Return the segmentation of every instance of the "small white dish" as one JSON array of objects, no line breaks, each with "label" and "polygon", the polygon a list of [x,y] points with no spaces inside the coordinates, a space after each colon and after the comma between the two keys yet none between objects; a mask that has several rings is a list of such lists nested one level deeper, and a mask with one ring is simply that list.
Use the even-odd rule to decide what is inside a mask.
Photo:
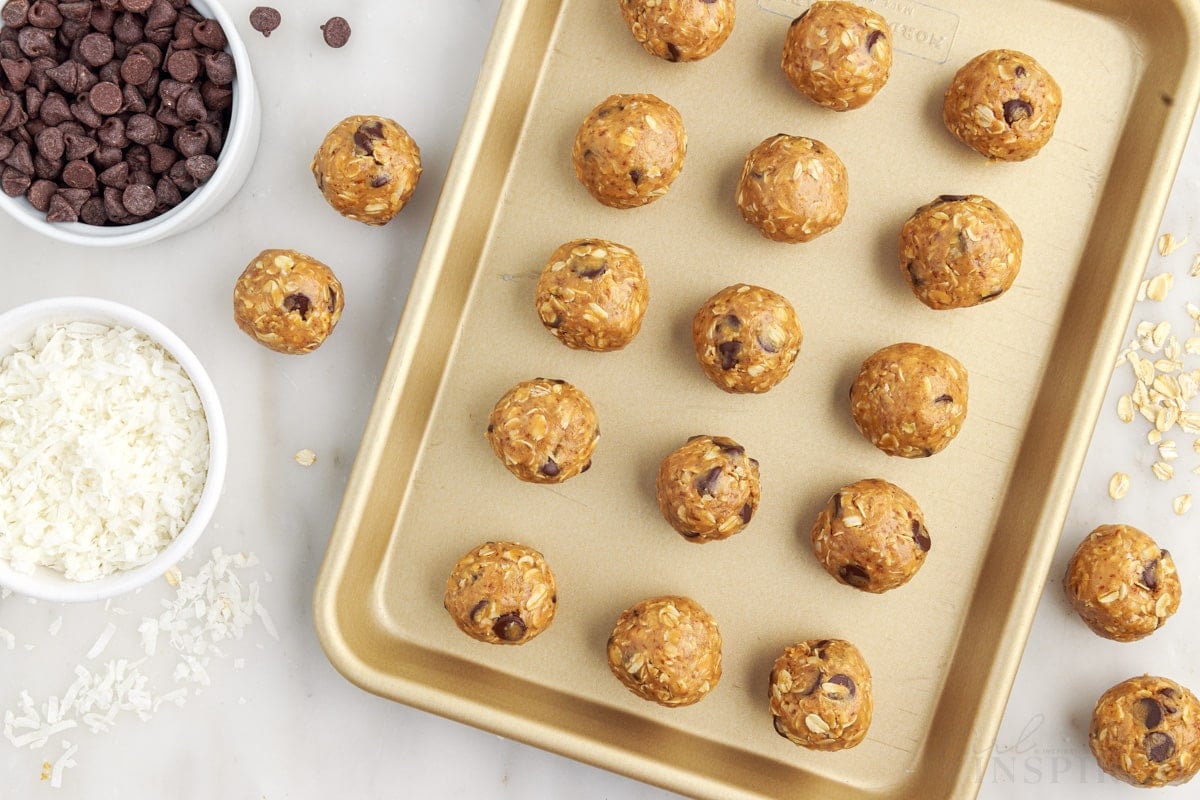
[{"label": "small white dish", "polygon": [[51,223],[23,197],[10,197],[0,192],[0,208],[20,224],[56,240],[76,245],[99,247],[129,247],[145,245],[191,229],[212,217],[232,199],[245,183],[258,151],[261,129],[261,105],[248,53],[232,18],[217,0],[190,0],[196,10],[216,20],[224,30],[238,74],[233,84],[233,103],[229,127],[216,170],[212,177],[173,209],[155,218],[135,224],[119,226],[95,226],[82,223]]},{"label": "small white dish", "polygon": [[20,344],[31,340],[36,329],[43,324],[76,321],[87,321],[134,328],[147,335],[169,352],[184,369],[197,391],[206,416],[209,439],[209,459],[205,483],[198,504],[184,528],[153,560],[139,567],[85,582],[71,581],[60,573],[39,565],[31,575],[15,572],[7,562],[0,558],[0,585],[27,596],[58,602],[83,602],[104,599],[125,593],[151,582],[179,561],[195,544],[210,521],[217,504],[225,476],[228,448],[225,420],[214,385],[196,356],[178,336],[160,322],[140,311],[112,301],[85,297],[62,297],[33,302],[0,314],[0,358],[6,357]]}]

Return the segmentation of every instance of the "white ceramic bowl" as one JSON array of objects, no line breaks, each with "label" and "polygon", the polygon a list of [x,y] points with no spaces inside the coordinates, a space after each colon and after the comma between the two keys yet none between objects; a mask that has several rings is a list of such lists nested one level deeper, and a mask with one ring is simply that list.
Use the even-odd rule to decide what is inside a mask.
[{"label": "white ceramic bowl", "polygon": [[216,171],[210,179],[173,209],[151,220],[125,226],[93,226],[80,223],[47,223],[44,212],[39,212],[23,197],[12,198],[0,192],[0,208],[22,225],[57,240],[77,245],[100,247],[126,247],[144,245],[193,228],[217,213],[241,188],[249,174],[258,150],[261,130],[261,105],[248,54],[232,18],[217,0],[190,0],[199,12],[218,21],[226,34],[229,49],[238,73],[233,85],[233,103],[229,127]]},{"label": "white ceramic bowl", "polygon": [[38,566],[32,574],[16,573],[5,560],[0,559],[0,585],[22,594],[50,601],[77,602],[98,600],[128,592],[157,578],[183,557],[199,538],[214,513],[225,476],[228,446],[224,417],[213,383],[192,351],[166,326],[144,313],[112,301],[83,297],[64,297],[39,301],[18,307],[0,315],[0,360],[12,353],[16,346],[31,340],[38,325],[55,322],[88,321],[134,328],[144,333],[167,350],[185,370],[196,389],[206,415],[210,449],[205,485],[193,514],[176,538],[145,565],[86,582],[69,581],[63,574]]}]

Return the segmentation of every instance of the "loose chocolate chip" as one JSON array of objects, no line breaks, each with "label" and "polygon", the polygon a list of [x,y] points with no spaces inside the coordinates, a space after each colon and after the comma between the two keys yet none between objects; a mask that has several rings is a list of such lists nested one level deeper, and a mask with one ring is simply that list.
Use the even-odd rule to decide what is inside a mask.
[{"label": "loose chocolate chip", "polygon": [[28,116],[20,100],[17,96],[13,95],[9,100],[9,109],[6,115],[0,123],[0,131],[12,131],[18,129],[28,121]]},{"label": "loose chocolate chip", "polygon": [[115,54],[113,40],[104,33],[94,32],[83,37],[79,43],[79,53],[85,63],[92,67],[99,68],[112,60]]},{"label": "loose chocolate chip", "polygon": [[1166,733],[1155,731],[1146,735],[1143,740],[1143,745],[1150,760],[1156,763],[1161,763],[1166,761],[1174,755],[1176,749],[1174,739]]},{"label": "loose chocolate chip", "polygon": [[166,69],[173,79],[182,82],[189,83],[199,78],[201,65],[200,61],[195,52],[188,50],[181,50],[174,53],[169,56],[166,63]]},{"label": "loose chocolate chip", "polygon": [[717,349],[721,359],[720,365],[723,370],[728,370],[732,369],[736,366],[739,355],[742,349],[742,343],[735,341],[726,341],[719,344]]},{"label": "loose chocolate chip", "polygon": [[108,117],[96,132],[97,140],[105,146],[118,147],[125,147],[130,143],[126,135],[126,125],[119,117]]},{"label": "loose chocolate chip", "polygon": [[912,522],[912,533],[914,541],[919,548],[924,552],[928,552],[931,548],[931,540],[926,530],[919,521],[914,519]]},{"label": "loose chocolate chip", "polygon": [[77,91],[79,79],[79,73],[77,67],[77,62],[68,61],[47,70],[46,75],[52,80],[64,91],[72,93]]},{"label": "loose chocolate chip", "polygon": [[840,492],[832,496],[833,512],[834,519],[840,518],[842,513],[842,497]]},{"label": "loose chocolate chip", "polygon": [[130,84],[140,85],[149,80],[154,70],[154,66],[146,56],[140,53],[130,53],[121,65],[120,73],[123,80]]},{"label": "loose chocolate chip", "polygon": [[132,183],[125,188],[122,194],[122,204],[129,214],[136,216],[144,216],[150,214],[155,208],[157,201],[154,189],[147,185],[139,183]]},{"label": "loose chocolate chip", "polygon": [[336,16],[331,18],[325,23],[321,27],[325,43],[330,47],[335,48],[341,48],[347,44],[351,35],[351,29],[349,23],[343,17]]},{"label": "loose chocolate chip", "polygon": [[148,42],[144,42],[133,46],[128,51],[127,58],[134,56],[140,56],[150,62],[152,69],[157,69],[161,66],[163,59],[163,54],[161,49],[153,43]]},{"label": "loose chocolate chip", "polygon": [[15,145],[15,141],[11,138],[5,135],[0,135],[0,161],[7,158],[11,153]]},{"label": "loose chocolate chip", "polygon": [[146,27],[147,35],[153,30],[170,29],[178,19],[178,13],[168,0],[154,0],[153,4],[147,13],[146,20]]},{"label": "loose chocolate chip", "polygon": [[935,398],[933,402],[936,404],[944,404],[953,402],[953,397],[948,394],[943,394]]},{"label": "loose chocolate chip", "polygon": [[839,570],[839,575],[845,583],[857,588],[862,588],[866,586],[871,582],[868,573],[862,566],[855,564],[843,565]]},{"label": "loose chocolate chip", "polygon": [[70,162],[63,168],[62,175],[63,182],[72,188],[89,189],[95,185],[97,176],[94,167],[84,159]]},{"label": "loose chocolate chip", "polygon": [[0,18],[4,25],[12,29],[18,29],[28,24],[28,18],[29,4],[27,0],[9,0],[0,12]]},{"label": "loose chocolate chip", "polygon": [[101,115],[112,115],[120,111],[123,101],[123,95],[121,89],[116,83],[100,82],[93,87],[88,96],[89,101],[93,109]]},{"label": "loose chocolate chip", "polygon": [[198,90],[194,89],[189,89],[180,96],[176,104],[176,112],[182,121],[198,122],[207,119],[208,111]]},{"label": "loose chocolate chip", "polygon": [[1152,591],[1156,590],[1158,586],[1157,570],[1158,564],[1158,560],[1152,560],[1145,565],[1141,575],[1141,582],[1146,588]]},{"label": "loose chocolate chip", "polygon": [[32,181],[30,176],[22,173],[11,167],[6,167],[0,175],[0,191],[11,197],[18,197],[24,194],[30,186]]},{"label": "loose chocolate chip", "polygon": [[126,84],[123,88],[123,111],[130,114],[145,113],[148,109],[145,99],[134,84]]},{"label": "loose chocolate chip", "polygon": [[295,293],[285,297],[283,301],[283,306],[286,312],[297,312],[300,316],[302,320],[306,320],[310,309],[311,303],[310,299],[307,295],[300,293]]},{"label": "loose chocolate chip", "polygon": [[57,184],[50,180],[38,180],[31,185],[27,193],[27,198],[32,206],[39,211],[44,213],[48,211],[51,199],[58,189]]},{"label": "loose chocolate chip", "polygon": [[56,160],[64,156],[66,149],[64,134],[58,128],[48,127],[36,135],[35,140],[38,152],[47,159]]},{"label": "loose chocolate chip", "polygon": [[170,44],[174,50],[194,49],[202,45],[195,38],[194,32],[198,21],[193,18],[182,14],[173,27],[173,38]]},{"label": "loose chocolate chip", "polygon": [[233,93],[231,87],[219,85],[211,81],[205,81],[200,88],[201,97],[206,107],[209,112],[222,111],[232,107]]},{"label": "loose chocolate chip", "polygon": [[551,458],[546,461],[540,468],[541,473],[549,477],[555,477],[559,475],[561,470],[558,464]]},{"label": "loose chocolate chip", "polygon": [[1015,75],[1019,78],[1023,78],[1027,76],[1027,72],[1024,66],[1018,65],[1015,69]]},{"label": "loose chocolate chip", "polygon": [[181,160],[175,163],[168,172],[169,176],[178,189],[182,192],[190,192],[195,190],[198,186],[198,182],[188,173],[186,161]]},{"label": "loose chocolate chip", "polygon": [[29,144],[24,141],[17,141],[11,154],[5,159],[4,163],[10,167],[25,175],[32,175],[34,171],[33,158]]},{"label": "loose chocolate chip", "polygon": [[104,225],[107,220],[107,216],[104,209],[104,201],[99,197],[92,197],[84,203],[79,212],[79,220],[85,224],[97,226]]},{"label": "loose chocolate chip", "polygon": [[154,143],[147,145],[150,157],[149,162],[150,171],[156,174],[164,174],[178,161],[180,154],[177,150]]},{"label": "loose chocolate chip", "polygon": [[172,208],[177,205],[182,201],[182,194],[177,186],[171,181],[169,177],[163,176],[157,183],[155,192],[159,207],[168,208]]},{"label": "loose chocolate chip", "polygon": [[879,41],[884,38],[885,34],[879,30],[872,30],[868,36],[866,42],[866,47],[868,51],[872,50]]},{"label": "loose chocolate chip", "polygon": [[123,157],[123,152],[118,148],[111,148],[100,146],[91,157],[92,162],[100,169],[106,169],[122,161]]},{"label": "loose chocolate chip", "polygon": [[154,0],[121,0],[120,6],[128,11],[139,13],[143,13],[150,9],[153,4]]},{"label": "loose chocolate chip", "polygon": [[78,221],[78,213],[64,197],[60,194],[56,194],[51,198],[46,217],[46,221],[50,223],[69,223]]},{"label": "loose chocolate chip", "polygon": [[63,22],[63,17],[56,3],[48,0],[38,0],[29,7],[27,17],[28,23],[36,27],[47,29],[57,29]]},{"label": "loose chocolate chip", "polygon": [[753,513],[753,506],[749,503],[745,503],[742,508],[739,515],[745,525],[750,523]]},{"label": "loose chocolate chip", "polygon": [[180,128],[175,132],[172,144],[184,158],[205,154],[209,143],[208,134],[203,130],[191,128]]},{"label": "loose chocolate chip", "polygon": [[232,83],[236,76],[236,67],[233,58],[227,51],[217,51],[205,55],[204,66],[206,75],[211,82],[221,86],[227,86]]},{"label": "loose chocolate chip", "polygon": [[1012,125],[1019,121],[1032,117],[1033,111],[1032,105],[1025,100],[1017,99],[1006,101],[1003,105],[1003,115],[1007,124]]},{"label": "loose chocolate chip", "polygon": [[641,180],[643,176],[640,170],[634,169],[629,171],[629,176],[631,180],[635,186],[639,185]]},{"label": "loose chocolate chip", "polygon": [[667,43],[666,48],[668,52],[668,60],[672,62],[678,62],[681,56],[681,52],[675,44],[671,43]]},{"label": "loose chocolate chip", "polygon": [[0,59],[0,68],[8,82],[10,89],[14,91],[23,91],[32,71],[32,63],[28,58],[12,59]]},{"label": "loose chocolate chip", "polygon": [[6,94],[0,93],[0,123],[4,120],[12,107],[14,101]]},{"label": "loose chocolate chip", "polygon": [[28,26],[20,29],[17,40],[20,51],[30,58],[55,55],[56,47],[53,34],[48,30]]},{"label": "loose chocolate chip", "polygon": [[81,209],[83,205],[93,194],[92,190],[75,188],[60,188],[57,194],[64,198],[77,213]]},{"label": "loose chocolate chip", "polygon": [[377,120],[360,125],[352,137],[356,150],[367,156],[374,156],[374,143],[385,138],[382,123]]},{"label": "loose chocolate chip", "polygon": [[154,114],[154,119],[168,127],[174,128],[183,127],[186,123],[174,110],[163,106]]},{"label": "loose chocolate chip", "polygon": [[225,34],[219,23],[211,19],[204,19],[196,24],[192,30],[192,34],[197,42],[202,45],[217,50],[222,50],[227,46],[228,42]]},{"label": "loose chocolate chip", "polygon": [[1134,712],[1137,719],[1149,730],[1156,728],[1162,723],[1163,717],[1163,710],[1160,704],[1153,698],[1146,697],[1138,700],[1134,707]]},{"label": "loose chocolate chip", "polygon": [[115,19],[113,29],[113,38],[121,44],[130,45],[136,44],[144,40],[143,24],[140,18],[130,13],[123,13]]},{"label": "loose chocolate chip", "polygon": [[494,634],[499,638],[505,641],[518,641],[523,638],[526,632],[526,626],[518,613],[510,612],[499,616],[492,628]]},{"label": "loose chocolate chip", "polygon": [[92,28],[99,32],[106,34],[111,33],[116,18],[116,14],[114,9],[110,7],[105,7],[101,4],[96,4],[93,8],[89,22]]},{"label": "loose chocolate chip", "polygon": [[129,170],[130,168],[128,162],[122,161],[112,166],[107,168],[98,175],[98,180],[102,185],[123,190],[128,185]]},{"label": "loose chocolate chip", "polygon": [[844,687],[848,692],[850,698],[854,697],[856,693],[856,685],[852,678],[844,674],[839,673],[829,678],[828,683],[830,683]]},{"label": "loose chocolate chip", "polygon": [[703,475],[696,478],[694,482],[696,491],[702,496],[711,496],[715,493],[718,481],[723,472],[723,468],[719,466],[715,466],[710,469]]},{"label": "loose chocolate chip", "polygon": [[277,29],[281,23],[281,14],[277,9],[267,6],[258,6],[252,10],[249,16],[251,27],[255,30],[263,34],[264,37],[269,37],[273,31]]},{"label": "loose chocolate chip", "polygon": [[217,166],[216,160],[211,156],[206,154],[189,157],[185,162],[187,171],[198,183],[202,183],[208,180],[215,173]]},{"label": "loose chocolate chip", "polygon": [[50,160],[38,154],[33,157],[34,167],[34,177],[38,179],[55,180],[59,179],[63,169],[64,161],[61,159]]},{"label": "loose chocolate chip", "polygon": [[146,114],[133,114],[125,125],[125,135],[129,140],[141,145],[148,145],[158,141],[160,130],[159,125],[153,118]]}]

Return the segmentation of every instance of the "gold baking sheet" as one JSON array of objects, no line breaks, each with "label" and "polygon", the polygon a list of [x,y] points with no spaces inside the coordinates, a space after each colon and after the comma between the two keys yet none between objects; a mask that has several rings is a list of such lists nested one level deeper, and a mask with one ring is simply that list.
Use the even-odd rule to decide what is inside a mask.
[{"label": "gold baking sheet", "polygon": [[[862,110],[836,115],[808,103],[788,86],[777,65],[784,30],[807,2],[741,0],[735,33],[721,51],[703,62],[672,65],[649,56],[630,38],[613,0],[506,1],[331,539],[314,598],[317,631],[331,660],[348,679],[370,691],[697,797],[969,798],[977,791],[1126,321],[1200,93],[1196,0],[869,2],[893,22],[898,50],[889,86]],[[1025,236],[1024,266],[1013,291],[990,305],[956,312],[931,312],[912,297],[895,265],[897,230],[913,209],[940,194],[987,194],[1014,216]],[[970,410],[963,432],[945,452],[927,460],[888,459],[860,437],[850,421],[845,393],[861,359],[883,345],[907,339],[934,345],[960,358],[971,372]],[[642,333],[625,351],[600,355],[568,350],[542,329],[531,302],[540,267],[558,243],[584,235],[610,238],[635,248],[646,264],[652,296]],[[818,508],[837,486],[868,475],[892,479],[919,499],[927,515],[934,549],[912,583],[880,597],[833,582],[812,557],[807,533]],[[990,164],[948,136],[940,120],[941,95],[956,69],[977,53],[1000,46],[1037,56],[1064,87],[1065,105],[1054,140],[1036,159],[1020,164]],[[653,92],[679,108],[690,135],[685,167],[668,196],[639,210],[602,208],[575,182],[569,158],[575,129],[589,109],[613,92]],[[640,701],[608,674],[604,645],[618,612],[639,599],[664,592],[690,594],[715,615],[725,637],[724,678],[704,702],[674,711]],[[811,637],[845,637],[861,647],[875,676],[875,720],[863,745],[837,755],[804,751],[775,734],[766,705],[766,673],[785,644]],[[780,131],[820,138],[842,156],[850,173],[850,210],[839,229],[805,246],[769,243],[742,221],[731,198],[742,161],[751,146]],[[764,396],[728,396],[708,383],[693,360],[690,317],[705,297],[738,280],[767,286],[792,299],[806,333],[792,377]],[[522,648],[487,646],[460,634],[440,605],[446,574],[461,552],[494,537],[516,539],[540,548],[559,577],[560,606],[553,628]],[[558,487],[520,484],[494,458],[482,434],[491,405],[512,383],[537,376],[566,378],[590,394],[604,432],[591,471]],[[683,541],[659,517],[652,490],[659,459],[696,432],[732,436],[762,463],[763,502],[750,528],[728,541],[700,546]]]}]

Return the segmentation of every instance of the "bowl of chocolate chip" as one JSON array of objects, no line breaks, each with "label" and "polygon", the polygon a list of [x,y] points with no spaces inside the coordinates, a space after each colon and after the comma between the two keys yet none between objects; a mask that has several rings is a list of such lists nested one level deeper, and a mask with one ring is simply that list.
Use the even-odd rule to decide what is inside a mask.
[{"label": "bowl of chocolate chip", "polygon": [[261,110],[249,58],[231,17],[216,0],[0,0],[0,207],[22,225],[70,244],[112,247],[146,244],[195,227],[221,209],[240,189],[250,171],[259,144]]}]

